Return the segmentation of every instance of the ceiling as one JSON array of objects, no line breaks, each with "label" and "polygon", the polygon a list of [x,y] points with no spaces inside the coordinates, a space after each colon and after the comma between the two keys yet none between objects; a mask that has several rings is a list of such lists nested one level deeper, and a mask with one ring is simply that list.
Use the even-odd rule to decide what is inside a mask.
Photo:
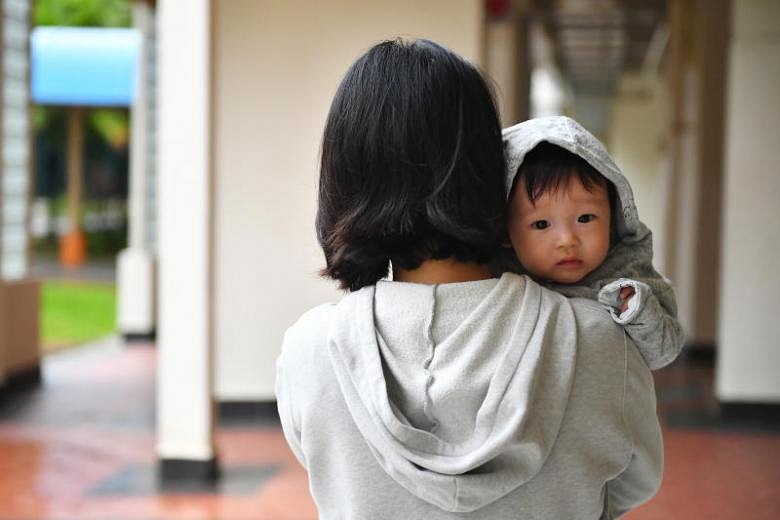
[{"label": "ceiling", "polygon": [[587,118],[593,119],[590,124],[597,132],[603,130],[608,116],[608,106],[616,91],[621,75],[626,72],[649,72],[655,74],[666,46],[666,0],[532,0],[530,5],[533,16],[542,26],[553,44],[555,61],[574,98],[575,110],[580,118],[580,110],[588,113]]}]

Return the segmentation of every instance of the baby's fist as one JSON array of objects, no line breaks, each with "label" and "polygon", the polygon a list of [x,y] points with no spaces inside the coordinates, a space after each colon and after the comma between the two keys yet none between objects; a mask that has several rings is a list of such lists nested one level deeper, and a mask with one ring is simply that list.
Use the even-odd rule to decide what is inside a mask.
[{"label": "baby's fist", "polygon": [[620,291],[619,295],[621,302],[621,314],[627,310],[629,303],[630,299],[634,296],[635,292],[634,287],[623,287]]}]

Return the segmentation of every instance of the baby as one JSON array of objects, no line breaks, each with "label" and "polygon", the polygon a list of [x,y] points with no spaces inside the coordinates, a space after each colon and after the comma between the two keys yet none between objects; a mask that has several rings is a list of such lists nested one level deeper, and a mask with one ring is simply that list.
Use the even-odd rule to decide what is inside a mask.
[{"label": "baby", "polygon": [[615,322],[623,326],[638,348],[651,370],[663,367],[676,359],[684,343],[682,329],[676,318],[676,304],[674,292],[669,282],[654,270],[652,263],[652,234],[639,219],[630,185],[600,142],[574,120],[561,116],[530,120],[503,130],[507,167],[507,182],[509,201],[509,231],[511,244],[523,271],[541,283],[569,297],[585,297],[597,300],[609,310]]}]

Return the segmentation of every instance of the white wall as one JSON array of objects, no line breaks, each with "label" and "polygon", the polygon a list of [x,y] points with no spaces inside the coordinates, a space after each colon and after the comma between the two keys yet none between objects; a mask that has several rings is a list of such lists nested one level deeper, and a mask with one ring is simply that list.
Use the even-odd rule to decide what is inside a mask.
[{"label": "white wall", "polygon": [[780,271],[777,266],[780,255],[780,214],[777,209],[780,198],[780,132],[776,129],[780,116],[780,3],[775,0],[733,2],[733,33],[730,51],[727,123],[722,286],[716,387],[718,398],[723,401],[749,401],[780,402],[780,321],[777,316],[780,308]]},{"label": "white wall", "polygon": [[627,76],[622,79],[612,107],[607,147],[631,185],[635,196],[640,218],[653,232],[655,252],[655,266],[660,267],[662,255],[658,250],[663,241],[662,222],[661,217],[664,207],[661,197],[661,180],[664,152],[662,145],[666,129],[666,120],[667,108],[664,101],[664,89],[660,78],[648,79],[637,76]]},{"label": "white wall", "polygon": [[279,0],[220,0],[215,2],[215,229],[215,287],[216,397],[220,400],[256,400],[273,398],[274,366],[284,331],[304,311],[324,301],[335,301],[339,296],[334,284],[317,278],[324,261],[314,236],[319,145],[327,111],[338,84],[349,65],[374,42],[396,36],[421,36],[443,43],[470,60],[480,59],[482,35],[482,2],[478,0],[385,0],[381,1],[345,0],[322,2]]}]

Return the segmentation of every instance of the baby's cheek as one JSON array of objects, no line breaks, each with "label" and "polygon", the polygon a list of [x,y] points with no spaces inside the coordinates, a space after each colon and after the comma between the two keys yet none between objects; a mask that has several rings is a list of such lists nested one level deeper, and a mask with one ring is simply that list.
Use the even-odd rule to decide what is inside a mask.
[{"label": "baby's cheek", "polygon": [[526,253],[518,257],[525,270],[534,275],[542,275],[547,266],[544,255],[539,254],[538,250],[529,247],[525,249]]}]

